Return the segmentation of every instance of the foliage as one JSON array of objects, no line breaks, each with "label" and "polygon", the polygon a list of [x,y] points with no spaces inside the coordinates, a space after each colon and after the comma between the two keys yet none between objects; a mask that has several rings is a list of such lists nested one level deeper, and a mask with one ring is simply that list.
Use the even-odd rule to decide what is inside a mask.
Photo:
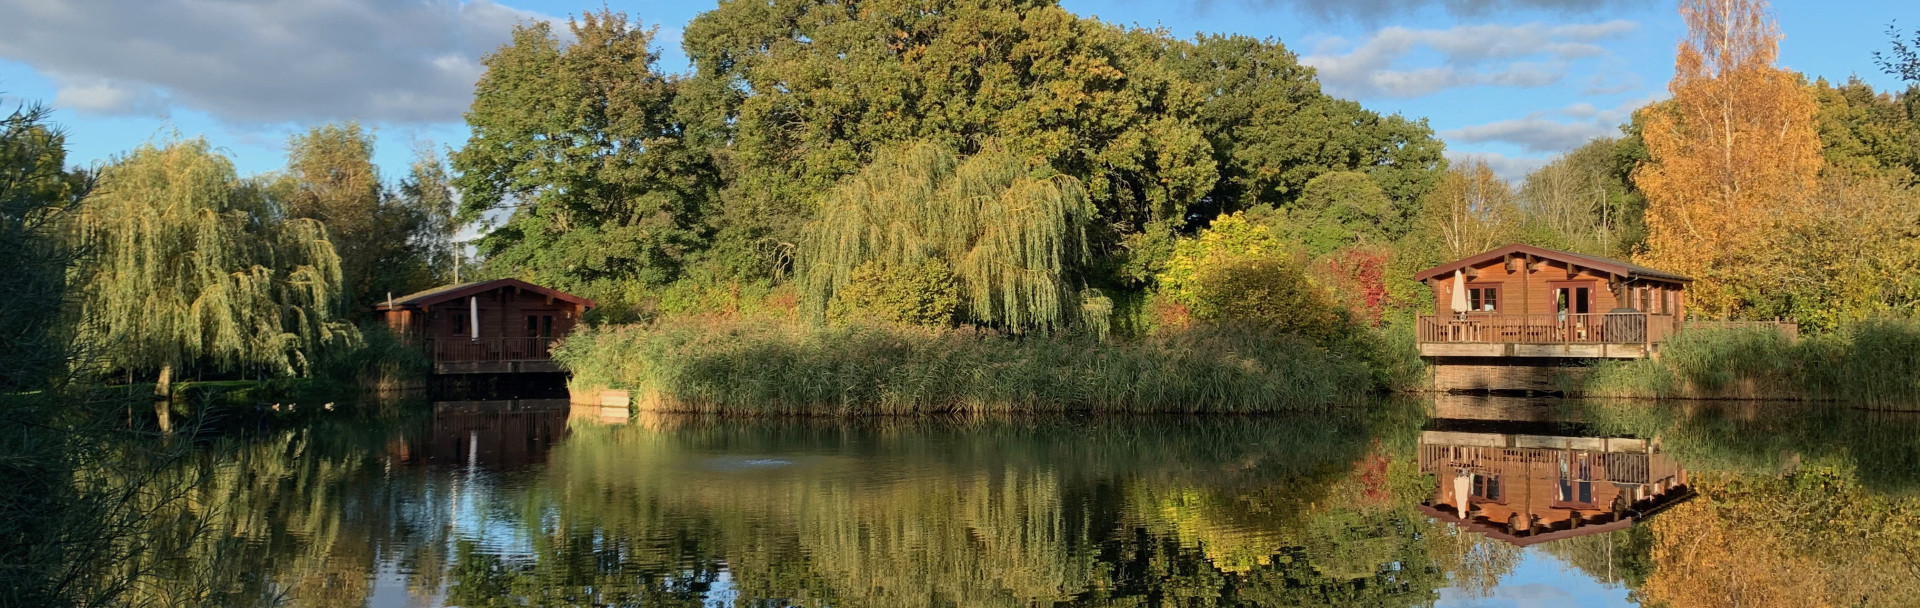
[{"label": "foliage", "polygon": [[1762,0],[1687,0],[1680,9],[1690,31],[1679,52],[1669,101],[1650,107],[1642,133],[1651,158],[1634,173],[1635,182],[1648,198],[1648,264],[1696,278],[1689,290],[1690,309],[1711,318],[1739,315],[1747,311],[1752,296],[1766,290],[1774,279],[1766,266],[1757,263],[1787,230],[1806,221],[1804,202],[1822,165],[1820,142],[1814,126],[1815,100],[1791,72],[1774,66],[1779,33]]},{"label": "foliage", "polygon": [[1433,261],[1456,259],[1484,251],[1500,244],[1508,235],[1516,215],[1513,192],[1509,184],[1497,176],[1483,159],[1471,159],[1451,166],[1438,185],[1429,193],[1423,207],[1422,227],[1437,246]]},{"label": "foliage", "polygon": [[64,167],[64,135],[44,124],[46,109],[37,106],[21,108],[0,119],[0,252],[0,277],[0,341],[10,355],[0,367],[0,395],[62,385],[73,364],[71,315],[65,304],[70,304],[71,288],[67,271],[84,253],[62,236],[78,200],[92,187],[88,175],[68,172]]},{"label": "foliage", "polygon": [[1693,483],[1702,497],[1680,505],[1652,521],[1654,571],[1640,591],[1650,599],[1677,607],[1703,605],[1802,606],[1906,606],[1920,600],[1920,587],[1913,584],[1917,568],[1911,557],[1912,546],[1920,540],[1920,503],[1912,498],[1893,498],[1863,491],[1847,471],[1818,467],[1782,476],[1699,475]]},{"label": "foliage", "polygon": [[425,268],[425,277],[433,286],[457,283],[464,270],[471,276],[458,249],[463,245],[454,241],[463,224],[457,217],[458,199],[444,159],[428,144],[422,144],[418,148],[408,176],[399,183],[397,194],[403,206],[415,215],[418,222],[410,243],[417,251]]},{"label": "foliage", "polygon": [[917,267],[931,259],[951,269],[953,282],[961,298],[958,318],[966,322],[1018,332],[1047,332],[1065,328],[1078,321],[1079,303],[1092,295],[1082,293],[1082,274],[1088,258],[1087,231],[1091,209],[1079,182],[1067,176],[1038,174],[1010,152],[991,146],[963,160],[938,144],[921,143],[882,153],[871,166],[840,184],[826,197],[799,258],[809,307],[819,312],[854,281],[854,271],[872,262],[882,269]]},{"label": "foliage", "polygon": [[[1323,95],[1311,69],[1299,65],[1296,55],[1279,42],[1236,35],[1203,35],[1190,42],[1177,42],[1166,60],[1178,76],[1197,85],[1206,96],[1196,121],[1208,141],[1220,178],[1190,215],[1206,217],[1263,206],[1321,214],[1327,203],[1303,201],[1315,180],[1328,175],[1363,175],[1386,200],[1382,210],[1370,200],[1362,208],[1370,210],[1380,229],[1393,236],[1406,232],[1424,193],[1433,188],[1442,172],[1442,142],[1434,138],[1424,120],[1409,120],[1397,115],[1383,117],[1352,102]],[[1342,188],[1358,187],[1351,181],[1343,181]]]},{"label": "foliage", "polygon": [[1200,296],[1198,283],[1200,274],[1210,265],[1236,259],[1248,259],[1286,255],[1285,244],[1263,225],[1250,221],[1246,214],[1238,212],[1216,218],[1208,227],[1193,238],[1179,240],[1174,244],[1172,256],[1155,279],[1160,293],[1178,303],[1191,307],[1197,303]]},{"label": "foliage", "polygon": [[417,199],[389,196],[372,161],[374,137],[355,123],[340,125],[323,125],[291,138],[288,145],[288,170],[272,188],[285,217],[316,220],[327,228],[327,238],[340,257],[340,302],[348,316],[362,317],[371,314],[371,305],[388,293],[406,294],[432,286],[421,244],[413,238],[429,219],[427,210],[408,205]]},{"label": "foliage", "polygon": [[711,160],[690,142],[672,107],[681,81],[657,72],[652,31],[629,23],[623,14],[587,13],[570,23],[571,43],[566,45],[545,21],[517,27],[510,42],[482,60],[487,69],[476,86],[475,99],[466,117],[473,136],[451,158],[463,218],[478,219],[491,210],[512,209],[506,223],[486,233],[478,244],[491,275],[516,277],[626,307],[637,305],[634,287],[657,288],[676,280],[709,234],[701,213],[714,187]]},{"label": "foliage", "polygon": [[83,201],[77,220],[81,244],[95,254],[77,274],[85,288],[80,310],[80,340],[99,350],[104,368],[148,372],[160,370],[163,386],[170,370],[190,364],[224,370],[253,370],[276,374],[305,374],[326,349],[355,342],[358,333],[340,317],[342,279],[339,259],[327,238],[326,226],[314,220],[288,219],[259,186],[234,177],[232,166],[202,139],[144,146],[102,171],[98,189]]},{"label": "foliage", "polygon": [[1627,257],[1645,240],[1645,199],[1632,185],[1630,175],[1640,160],[1630,156],[1634,147],[1641,145],[1635,136],[1624,138],[1602,138],[1593,140],[1528,174],[1518,194],[1520,241],[1552,248],[1611,257]]},{"label": "foliage", "polygon": [[1318,256],[1356,245],[1380,245],[1404,234],[1399,225],[1404,223],[1393,203],[1376,183],[1362,173],[1347,171],[1321,174],[1308,182],[1302,195],[1292,206],[1282,211],[1283,217],[1273,224],[1278,236],[1284,240],[1302,245],[1309,254]]},{"label": "foliage", "polygon": [[1822,334],[1791,340],[1771,328],[1685,328],[1662,348],[1662,358],[1598,364],[1570,390],[1588,396],[1647,398],[1752,398],[1836,400],[1849,406],[1912,410],[1920,383],[1920,322],[1886,318],[1877,318]]},{"label": "foliage", "polygon": [[1885,52],[1877,51],[1873,53],[1875,64],[1888,74],[1899,77],[1911,86],[1920,86],[1920,30],[1915,30],[1914,39],[1910,42],[1902,39],[1899,31],[1893,24],[1889,24],[1886,32],[1890,39],[1890,49]]},{"label": "foliage", "polygon": [[1214,257],[1194,276],[1192,287],[1192,312],[1195,318],[1206,321],[1231,321],[1244,322],[1284,334],[1300,336],[1316,344],[1328,345],[1354,329],[1347,311],[1330,300],[1319,286],[1312,283],[1297,264],[1278,255],[1246,258]]},{"label": "foliage", "polygon": [[1258,326],[1228,325],[1165,333],[1136,342],[1109,343],[1083,337],[1030,337],[1017,340],[979,332],[854,325],[833,328],[752,320],[672,319],[646,325],[577,331],[555,353],[579,387],[606,386],[638,391],[650,408],[735,414],[845,415],[1007,411],[1235,412],[1313,409],[1356,403],[1373,385],[1367,367],[1293,338]]},{"label": "foliage", "polygon": [[935,327],[953,326],[960,302],[955,276],[942,260],[927,257],[917,264],[900,267],[886,267],[874,262],[864,264],[853,272],[847,285],[838,291],[828,309],[828,317],[837,322],[881,321]]}]

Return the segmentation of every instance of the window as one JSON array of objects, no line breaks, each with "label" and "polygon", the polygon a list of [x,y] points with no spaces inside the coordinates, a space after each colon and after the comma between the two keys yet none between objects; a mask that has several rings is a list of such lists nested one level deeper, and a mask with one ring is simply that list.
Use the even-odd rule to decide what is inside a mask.
[{"label": "window", "polygon": [[466,313],[455,313],[450,316],[452,324],[452,335],[461,336],[467,335],[468,327],[468,321]]},{"label": "window", "polygon": [[551,315],[529,315],[525,317],[526,323],[526,337],[553,337],[554,333],[553,321],[554,317]]},{"label": "window", "polygon": [[1498,476],[1487,476],[1474,473],[1471,477],[1471,498],[1484,501],[1503,502],[1503,497],[1501,493],[1500,482]]},{"label": "window", "polygon": [[1486,286],[1474,286],[1468,285],[1469,310],[1479,312],[1498,312],[1498,287]]}]

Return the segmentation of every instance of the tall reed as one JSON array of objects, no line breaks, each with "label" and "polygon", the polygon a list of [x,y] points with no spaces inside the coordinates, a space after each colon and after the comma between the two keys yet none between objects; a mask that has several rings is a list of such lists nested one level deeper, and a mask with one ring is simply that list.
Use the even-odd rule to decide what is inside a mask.
[{"label": "tall reed", "polygon": [[1837,331],[1794,340],[1768,328],[1701,328],[1684,330],[1663,347],[1660,359],[1600,363],[1569,388],[1571,392],[1595,397],[1830,400],[1854,406],[1890,409],[1920,409],[1920,321],[1879,318]]},{"label": "tall reed", "polygon": [[1357,358],[1333,353],[1295,338],[1248,326],[1210,326],[1127,342],[1108,342],[1077,336],[1009,337],[991,332],[865,325],[830,327],[764,320],[676,320],[640,325],[581,330],[555,351],[579,388],[599,386],[634,390],[644,409],[742,414],[886,415],[935,413],[1060,411],[1222,413],[1320,409],[1360,403],[1376,386],[1369,368]]}]

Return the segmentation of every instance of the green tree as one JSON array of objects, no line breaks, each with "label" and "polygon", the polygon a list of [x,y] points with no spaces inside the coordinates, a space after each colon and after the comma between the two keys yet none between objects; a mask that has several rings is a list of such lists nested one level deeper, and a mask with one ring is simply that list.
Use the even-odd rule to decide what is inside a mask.
[{"label": "green tree", "polygon": [[1205,217],[1266,205],[1286,209],[1306,193],[1309,182],[1326,173],[1352,171],[1367,174],[1392,201],[1394,214],[1386,228],[1396,236],[1404,234],[1417,211],[1422,196],[1436,184],[1444,167],[1442,142],[1434,137],[1424,120],[1408,120],[1398,115],[1382,116],[1351,101],[1336,99],[1322,93],[1311,69],[1300,65],[1295,54],[1277,41],[1238,36],[1209,35],[1176,44],[1177,52],[1169,53],[1167,61],[1181,78],[1197,86],[1206,96],[1196,119],[1210,145],[1221,176],[1206,196],[1206,204],[1192,212]]},{"label": "green tree", "polygon": [[0,395],[57,386],[69,371],[72,335],[67,307],[72,295],[67,273],[82,253],[62,236],[76,204],[91,185],[87,175],[65,170],[64,135],[44,124],[45,108],[23,107],[0,119],[0,252],[0,275],[8,278],[0,284],[0,342],[7,345],[4,358],[0,358]]},{"label": "green tree", "polygon": [[237,179],[231,164],[201,139],[144,145],[102,171],[98,188],[83,201],[78,219],[79,242],[94,255],[77,276],[84,289],[80,328],[82,342],[98,349],[107,368],[157,373],[157,393],[167,394],[174,371],[186,365],[287,374],[304,374],[324,348],[357,340],[357,332],[340,318],[342,279],[339,257],[328,240],[326,226],[315,220],[290,218],[273,203],[264,186]]},{"label": "green tree", "polygon": [[728,159],[720,247],[738,250],[797,246],[818,197],[874,159],[875,152],[903,142],[930,141],[971,156],[991,139],[1013,155],[1034,161],[1083,183],[1110,234],[1095,234],[1103,243],[1156,220],[1183,223],[1186,210],[1212,189],[1217,176],[1206,139],[1187,119],[1200,104],[1200,93],[1160,63],[1171,47],[1158,32],[1128,31],[1078,17],[1051,2],[974,2],[886,0],[852,6],[823,0],[727,1],[689,23],[684,40],[697,69],[681,100],[701,118],[689,124]]},{"label": "green tree", "polygon": [[482,237],[478,244],[490,274],[519,276],[544,285],[595,297],[608,304],[631,302],[635,292],[627,286],[658,287],[681,277],[689,256],[704,246],[707,231],[702,210],[714,188],[713,170],[704,151],[690,146],[672,107],[681,82],[656,71],[657,55],[649,48],[655,32],[630,23],[623,14],[591,12],[569,23],[573,41],[568,45],[544,22],[517,27],[510,42],[483,60],[486,67],[466,119],[473,135],[451,158],[463,219],[478,219],[493,211],[510,211],[506,221]]},{"label": "green tree", "polygon": [[[1083,274],[1088,261],[1087,230],[1093,213],[1086,193],[1077,180],[1042,167],[1035,169],[1012,153],[991,145],[965,160],[940,144],[921,143],[885,151],[864,171],[844,181],[826,198],[800,258],[809,305],[817,314],[853,282],[855,271],[872,262],[884,269],[916,267],[931,259],[951,268],[961,301],[958,318],[966,322],[1023,331],[1053,331],[1080,321],[1082,305],[1104,297],[1084,289]],[[1084,319],[1100,326],[1105,319]]]},{"label": "green tree", "polygon": [[287,171],[273,189],[287,218],[314,219],[327,226],[327,237],[340,257],[341,295],[348,316],[370,315],[370,305],[388,292],[408,293],[428,286],[423,257],[413,238],[425,218],[387,193],[373,160],[374,136],[356,123],[321,125],[289,139]]},{"label": "green tree", "polygon": [[458,217],[458,201],[444,161],[429,142],[418,147],[409,175],[400,182],[397,192],[401,203],[419,222],[412,241],[427,268],[427,277],[435,284],[450,284],[460,275],[461,265],[465,262],[458,248],[464,246],[455,240],[463,224]]},{"label": "green tree", "polygon": [[1376,182],[1363,173],[1348,171],[1338,171],[1323,174],[1309,181],[1300,199],[1273,221],[1273,227],[1284,240],[1304,246],[1309,253],[1317,256],[1355,245],[1388,243],[1401,224],[1398,209]]}]

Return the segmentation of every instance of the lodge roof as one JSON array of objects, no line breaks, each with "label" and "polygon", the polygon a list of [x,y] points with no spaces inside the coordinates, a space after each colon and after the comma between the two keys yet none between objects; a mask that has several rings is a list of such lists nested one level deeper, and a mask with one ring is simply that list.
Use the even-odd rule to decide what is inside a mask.
[{"label": "lodge roof", "polygon": [[1539,258],[1557,261],[1631,279],[1645,279],[1681,283],[1692,282],[1691,278],[1678,274],[1609,258],[1521,244],[1512,244],[1421,271],[1414,276],[1415,280],[1424,281],[1489,261],[1502,259],[1515,254],[1524,254]]},{"label": "lodge roof", "polygon": [[533,284],[519,279],[507,278],[469,282],[432,288],[383,302],[375,306],[375,310],[394,310],[408,308],[423,308],[437,304],[507,287],[515,287],[551,298],[592,308],[597,305],[593,300]]}]

